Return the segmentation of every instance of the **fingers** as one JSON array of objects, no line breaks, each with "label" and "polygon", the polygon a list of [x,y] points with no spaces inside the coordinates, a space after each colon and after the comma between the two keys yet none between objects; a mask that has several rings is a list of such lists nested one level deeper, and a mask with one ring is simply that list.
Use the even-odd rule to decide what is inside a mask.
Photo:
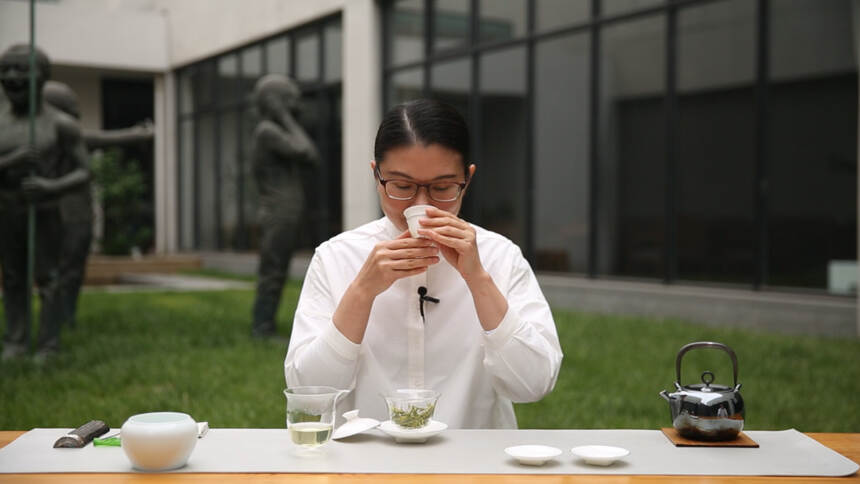
[{"label": "fingers", "polygon": [[426,230],[422,228],[420,232],[426,235],[443,246],[451,248],[461,253],[468,251],[473,245],[472,239],[460,237],[461,233],[450,235],[445,235],[439,232],[444,229]]}]

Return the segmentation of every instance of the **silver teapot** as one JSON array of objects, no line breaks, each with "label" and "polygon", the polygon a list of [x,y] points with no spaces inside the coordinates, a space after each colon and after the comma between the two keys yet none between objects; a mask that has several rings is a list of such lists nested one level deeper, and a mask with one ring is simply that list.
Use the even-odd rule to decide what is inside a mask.
[{"label": "silver teapot", "polygon": [[[669,404],[674,428],[684,437],[695,440],[719,441],[735,439],[743,428],[745,411],[743,401],[739,392],[737,357],[732,349],[723,344],[715,342],[694,342],[681,347],[676,358],[676,380],[674,384],[677,391],[668,394],[665,390],[659,393]],[[714,348],[723,350],[730,356],[733,366],[733,387],[713,384],[714,374],[709,371],[703,372],[701,377],[702,383],[682,386],[680,382],[681,378],[681,364],[684,354],[693,348]]]}]

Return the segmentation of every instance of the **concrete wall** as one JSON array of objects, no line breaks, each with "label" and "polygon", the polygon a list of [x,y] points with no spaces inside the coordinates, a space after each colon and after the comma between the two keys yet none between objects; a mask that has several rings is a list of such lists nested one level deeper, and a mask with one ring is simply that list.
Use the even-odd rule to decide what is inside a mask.
[{"label": "concrete wall", "polygon": [[[107,0],[64,0],[54,3],[36,2],[36,43],[50,55],[53,62],[59,65],[121,69],[133,71],[162,72],[168,68],[168,39],[167,24],[162,13],[151,8],[146,9],[146,2],[119,2]],[[29,41],[29,2],[9,0],[0,0],[0,50],[16,43]]]}]

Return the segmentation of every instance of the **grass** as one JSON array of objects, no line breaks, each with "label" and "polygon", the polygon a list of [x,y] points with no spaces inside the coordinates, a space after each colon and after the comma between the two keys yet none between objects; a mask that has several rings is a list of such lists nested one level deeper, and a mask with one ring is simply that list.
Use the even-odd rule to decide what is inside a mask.
[{"label": "grass", "polygon": [[[259,342],[248,337],[253,290],[240,291],[139,293],[114,294],[87,292],[82,295],[77,329],[64,331],[62,355],[43,368],[27,360],[0,364],[0,429],[27,429],[35,427],[72,427],[97,417],[116,427],[133,413],[169,409],[186,412],[217,427],[252,427],[275,428],[284,427],[283,364],[286,348],[283,342]],[[560,311],[554,312],[565,358],[555,390],[540,402],[515,406],[521,428],[657,428],[670,425],[668,405],[656,392],[672,387],[676,351],[685,343],[696,340],[717,340],[729,345],[738,353],[740,389],[747,407],[747,429],[794,429],[821,432],[860,432],[860,341],[783,335],[693,325],[679,321],[597,315]],[[716,374],[716,383],[731,384],[731,366],[723,352],[706,350],[689,352],[683,362],[685,384],[698,382],[700,373],[707,368]],[[286,339],[301,284],[292,280],[286,289],[279,314],[280,332]]]}]

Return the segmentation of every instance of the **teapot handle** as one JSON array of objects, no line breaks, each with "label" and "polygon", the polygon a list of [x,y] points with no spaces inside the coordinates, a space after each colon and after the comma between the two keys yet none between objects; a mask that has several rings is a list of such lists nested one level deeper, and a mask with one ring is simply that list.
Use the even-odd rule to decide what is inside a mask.
[{"label": "teapot handle", "polygon": [[733,366],[733,377],[734,381],[733,386],[737,390],[738,368],[737,358],[734,351],[729,347],[721,343],[704,341],[702,342],[692,342],[682,347],[679,351],[676,358],[676,381],[680,386],[681,378],[681,364],[684,354],[688,351],[695,348],[714,348],[723,350],[730,356]]}]

